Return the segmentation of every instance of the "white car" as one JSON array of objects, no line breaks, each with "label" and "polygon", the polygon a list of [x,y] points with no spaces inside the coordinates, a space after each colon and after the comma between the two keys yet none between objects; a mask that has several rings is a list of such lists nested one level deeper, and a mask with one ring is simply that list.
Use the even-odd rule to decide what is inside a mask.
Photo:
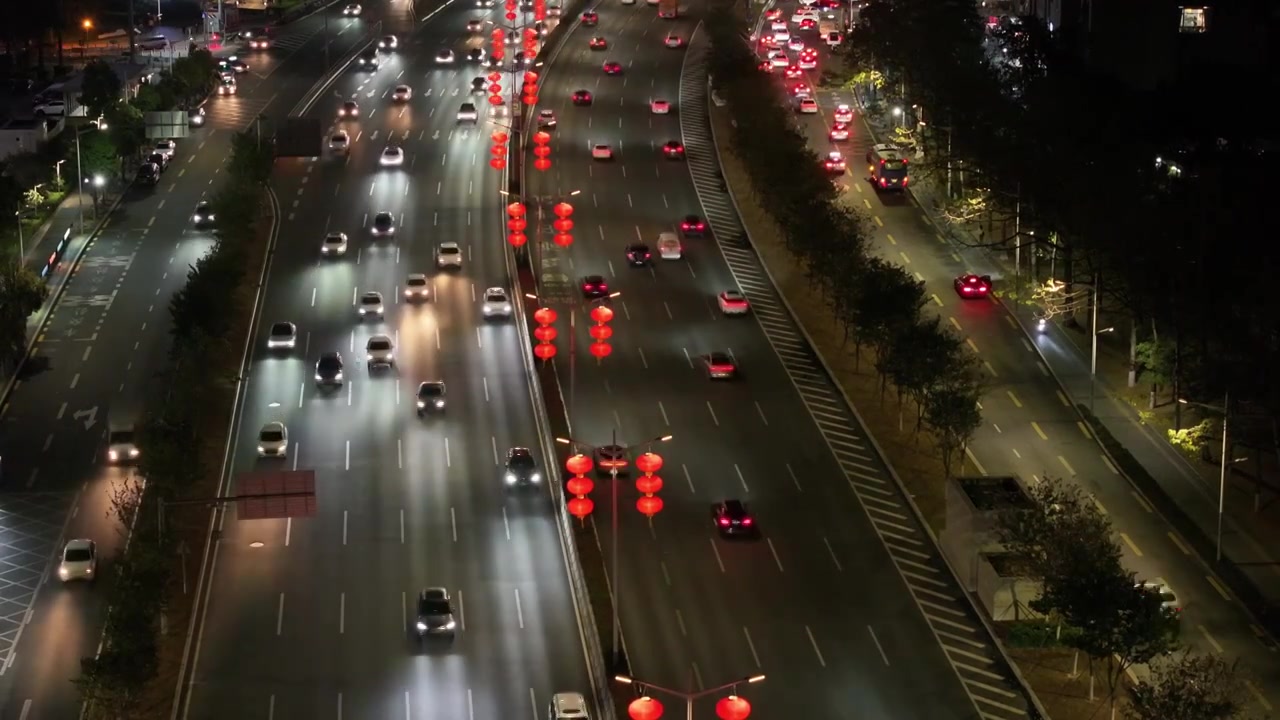
[{"label": "white car", "polygon": [[791,36],[788,30],[783,29],[781,30],[775,30],[772,34],[774,41],[780,43],[785,43],[790,40]]},{"label": "white car", "polygon": [[292,349],[296,346],[297,332],[296,326],[290,322],[276,322],[270,327],[267,344],[268,349]]},{"label": "white car", "polygon": [[442,49],[437,52],[435,58],[436,64],[451,64],[455,62],[455,55],[452,49]]},{"label": "white car", "polygon": [[484,22],[477,19],[473,19],[468,21],[466,28],[468,33],[477,34],[483,32]]},{"label": "white car", "polygon": [[771,32],[786,31],[788,30],[788,24],[780,18],[771,21],[770,30]]},{"label": "white car", "polygon": [[661,99],[652,99],[650,102],[650,109],[653,114],[669,114],[670,110],[670,104],[667,100]]},{"label": "white car", "polygon": [[153,153],[159,153],[171,159],[174,155],[176,151],[176,141],[172,140],[164,140],[156,143],[152,150]]},{"label": "white car", "polygon": [[110,464],[136,462],[140,455],[140,450],[137,445],[135,431],[132,425],[124,425],[110,428],[107,441],[107,458]]},{"label": "white car", "polygon": [[478,122],[478,112],[474,104],[468,102],[461,104],[457,113],[456,118],[458,122]]},{"label": "white car", "polygon": [[674,233],[664,232],[659,235],[657,245],[660,257],[662,260],[678,260],[682,258],[682,247],[680,242]]},{"label": "white car", "polygon": [[612,160],[614,156],[611,146],[606,144],[597,144],[592,147],[591,153],[593,160]]},{"label": "white car", "polygon": [[222,80],[218,85],[217,90],[217,94],[221,96],[229,96],[237,94],[237,84],[234,78],[229,77]]},{"label": "white car", "polygon": [[346,5],[343,9],[342,14],[349,17],[358,16],[362,13],[362,6],[359,4],[354,3]]},{"label": "white car", "polygon": [[429,284],[426,275],[421,273],[414,273],[407,276],[405,285],[404,296],[407,300],[429,300]]},{"label": "white car", "polygon": [[398,47],[398,38],[394,35],[386,35],[379,40],[378,44],[378,48],[382,50],[389,51],[396,50]]},{"label": "white car", "polygon": [[557,119],[553,110],[549,109],[545,109],[538,112],[538,126],[541,128],[554,128],[557,124]]},{"label": "white car", "polygon": [[838,47],[843,42],[843,36],[838,32],[831,32],[826,35],[825,40],[826,43],[829,47],[834,48]]},{"label": "white car", "polygon": [[848,104],[841,103],[837,105],[833,113],[833,121],[840,123],[850,123],[853,119],[853,112]]},{"label": "white car", "polygon": [[374,317],[381,318],[384,313],[384,307],[382,295],[378,292],[366,292],[359,297],[358,304],[358,312],[361,318],[368,317]]},{"label": "white car", "polygon": [[379,160],[379,164],[384,167],[394,167],[401,166],[404,161],[404,152],[399,146],[391,145],[385,148],[382,152]]},{"label": "white car", "polygon": [[72,539],[67,542],[64,548],[58,568],[59,579],[63,582],[78,580],[86,580],[91,582],[96,579],[97,563],[96,543],[88,539]]},{"label": "white car", "polygon": [[395,363],[393,341],[388,335],[372,335],[366,342],[366,358],[368,369],[372,370],[376,367],[393,367]]},{"label": "white car", "polygon": [[485,290],[483,300],[482,311],[484,318],[510,318],[512,311],[512,305],[509,297],[505,289],[498,287],[492,287]]},{"label": "white car", "polygon": [[442,242],[438,247],[436,255],[436,263],[438,268],[451,268],[460,269],[463,264],[463,255],[460,247],[457,242]]},{"label": "white car", "polygon": [[797,105],[797,112],[804,114],[815,114],[819,112],[819,108],[816,101],[811,98],[805,97],[800,99]]},{"label": "white car", "polygon": [[395,86],[392,95],[392,100],[396,102],[406,102],[410,100],[412,96],[412,90],[410,86],[403,84]]},{"label": "white car", "polygon": [[257,450],[259,457],[286,457],[288,443],[286,426],[282,422],[274,421],[265,424],[260,430],[258,438]]},{"label": "white car", "polygon": [[60,99],[50,99],[35,105],[33,109],[34,114],[38,116],[50,116],[59,117],[64,115],[66,110],[65,101]]},{"label": "white car", "polygon": [[339,130],[331,135],[328,142],[328,146],[330,150],[336,153],[344,153],[348,151],[350,147],[350,135],[345,131]]},{"label": "white car", "polygon": [[779,51],[770,52],[769,61],[771,66],[775,68],[786,68],[790,66],[791,62],[786,53]]},{"label": "white car", "polygon": [[736,290],[727,290],[718,294],[717,300],[720,311],[725,315],[737,315],[749,313],[749,303],[744,294]]},{"label": "white car", "polygon": [[635,4],[635,0],[620,0],[621,4],[624,5],[628,6],[633,5]]},{"label": "white car", "polygon": [[322,243],[321,251],[322,255],[335,257],[345,255],[348,248],[348,239],[346,234],[341,232],[333,232],[326,235]]},{"label": "white car", "polygon": [[813,70],[817,68],[817,60],[815,56],[803,55],[799,57],[797,64],[801,70]]},{"label": "white car", "polygon": [[682,37],[674,34],[668,34],[664,40],[664,46],[673,49],[677,49],[684,46],[684,41]]},{"label": "white car", "polygon": [[806,48],[804,41],[798,37],[792,37],[787,44],[788,49],[795,52],[802,52]]},{"label": "white car", "polygon": [[583,694],[576,692],[559,692],[552,696],[547,713],[548,720],[590,720],[587,703]]},{"label": "white car", "polygon": [[799,8],[791,15],[791,23],[799,23],[805,19],[812,19],[816,21],[818,18],[817,12],[815,10],[808,8]]}]

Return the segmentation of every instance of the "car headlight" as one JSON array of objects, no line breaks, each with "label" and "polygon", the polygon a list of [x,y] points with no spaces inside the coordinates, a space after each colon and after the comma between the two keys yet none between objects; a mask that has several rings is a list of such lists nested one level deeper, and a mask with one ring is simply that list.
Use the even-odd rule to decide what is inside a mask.
[{"label": "car headlight", "polygon": [[530,476],[531,481],[536,483],[541,481],[541,474],[538,472],[533,472]]},{"label": "car headlight", "polygon": [[59,577],[63,580],[66,580],[69,576],[69,570],[65,567],[59,567],[58,572]]},{"label": "car headlight", "polygon": [[505,482],[508,484],[513,484],[516,482],[516,478],[514,474],[510,473],[505,473]]},{"label": "car headlight", "polygon": [[420,410],[421,409],[425,408],[426,404],[425,401],[420,400],[418,401],[417,402],[417,406]]},{"label": "car headlight", "polygon": [[257,446],[257,450],[261,455],[261,453],[265,453],[265,449],[263,445],[259,445]]},{"label": "car headlight", "polygon": [[505,313],[509,313],[513,310],[511,306],[508,302],[508,304],[504,304],[502,307],[502,311]]},{"label": "car headlight", "polygon": [[109,460],[114,461],[118,460],[118,454],[116,450],[109,450],[108,455]]},{"label": "car headlight", "polygon": [[140,455],[140,451],[136,448],[131,448],[128,455],[132,458],[136,458]]},{"label": "car headlight", "polygon": [[418,631],[423,632],[427,630],[427,625],[421,621],[416,622],[416,627]]},{"label": "car headlight", "polygon": [[339,372],[335,374],[334,379],[338,381],[340,381],[344,378],[342,372]]},{"label": "car headlight", "polygon": [[435,401],[435,406],[438,408],[443,408],[445,405],[445,401],[442,399]]},{"label": "car headlight", "polygon": [[483,314],[488,315],[492,313],[493,312],[493,308],[489,305],[485,305],[484,307],[483,305]]},{"label": "car headlight", "polygon": [[321,376],[318,372],[315,376],[315,380],[318,381],[322,381],[323,379],[322,374]]},{"label": "car headlight", "polygon": [[365,315],[367,311],[366,310],[365,308],[361,307],[358,311],[360,315]]},{"label": "car headlight", "polygon": [[456,626],[455,621],[451,620],[442,627],[447,630],[453,630]]},{"label": "car headlight", "polygon": [[366,359],[371,362],[372,360],[373,362],[374,357],[372,354],[367,354]]}]

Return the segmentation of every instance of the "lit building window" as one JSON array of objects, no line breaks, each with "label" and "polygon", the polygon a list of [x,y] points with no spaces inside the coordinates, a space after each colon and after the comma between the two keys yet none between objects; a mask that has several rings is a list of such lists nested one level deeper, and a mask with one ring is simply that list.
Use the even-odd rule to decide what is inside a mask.
[{"label": "lit building window", "polygon": [[1203,33],[1207,31],[1207,17],[1208,9],[1203,7],[1180,7],[1180,18],[1179,31],[1182,33]]}]

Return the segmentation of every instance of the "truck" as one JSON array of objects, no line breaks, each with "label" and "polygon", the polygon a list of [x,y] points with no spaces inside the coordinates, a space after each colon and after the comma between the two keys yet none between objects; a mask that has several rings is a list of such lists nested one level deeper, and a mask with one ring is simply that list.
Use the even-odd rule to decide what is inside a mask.
[{"label": "truck", "polygon": [[679,0],[659,0],[658,7],[658,14],[659,18],[668,19],[673,19],[677,17],[678,13],[678,6]]}]

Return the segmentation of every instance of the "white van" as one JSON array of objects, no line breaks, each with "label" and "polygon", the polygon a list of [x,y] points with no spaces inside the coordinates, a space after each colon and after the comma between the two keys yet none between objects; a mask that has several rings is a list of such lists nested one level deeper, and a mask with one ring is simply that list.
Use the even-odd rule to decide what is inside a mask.
[{"label": "white van", "polygon": [[142,39],[137,42],[137,47],[142,50],[152,51],[165,50],[169,49],[170,45],[169,41],[165,36],[156,34]]},{"label": "white van", "polygon": [[562,692],[554,694],[549,704],[547,716],[548,720],[590,720],[585,699],[581,693],[573,692]]}]

